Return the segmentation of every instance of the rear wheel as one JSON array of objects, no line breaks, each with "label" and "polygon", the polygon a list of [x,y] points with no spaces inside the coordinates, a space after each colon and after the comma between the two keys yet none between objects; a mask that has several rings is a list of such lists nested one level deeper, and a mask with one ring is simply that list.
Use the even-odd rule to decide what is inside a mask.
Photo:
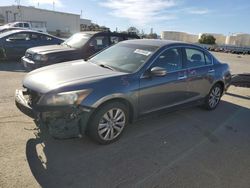
[{"label": "rear wheel", "polygon": [[214,110],[218,105],[220,101],[222,94],[222,88],[220,84],[215,84],[210,91],[208,95],[205,100],[205,108],[209,110]]},{"label": "rear wheel", "polygon": [[101,144],[108,144],[115,141],[116,140],[120,137],[128,121],[128,111],[127,106],[122,103],[118,102],[114,102],[103,105],[99,108],[93,115],[90,121],[90,123],[88,127],[88,135],[95,141]]}]

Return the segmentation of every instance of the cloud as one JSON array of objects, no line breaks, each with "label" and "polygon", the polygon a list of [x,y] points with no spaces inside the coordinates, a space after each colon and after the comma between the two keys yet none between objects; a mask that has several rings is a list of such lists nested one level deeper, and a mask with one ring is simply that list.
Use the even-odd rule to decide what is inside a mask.
[{"label": "cloud", "polygon": [[111,11],[110,14],[116,17],[125,18],[129,19],[131,22],[137,24],[137,25],[142,26],[149,23],[152,23],[153,21],[168,20],[176,19],[176,16],[172,14],[166,12],[168,9],[177,5],[176,0],[106,0],[103,2],[99,3],[100,5],[108,8],[112,10]]},{"label": "cloud", "polygon": [[190,14],[195,14],[199,15],[208,14],[209,12],[209,10],[208,9],[204,9],[190,8],[192,9],[189,9],[186,11]]},{"label": "cloud", "polygon": [[34,6],[37,6],[38,2],[40,5],[53,5],[53,1],[55,3],[55,7],[63,7],[63,2],[62,4],[61,0],[27,0],[27,3]]}]

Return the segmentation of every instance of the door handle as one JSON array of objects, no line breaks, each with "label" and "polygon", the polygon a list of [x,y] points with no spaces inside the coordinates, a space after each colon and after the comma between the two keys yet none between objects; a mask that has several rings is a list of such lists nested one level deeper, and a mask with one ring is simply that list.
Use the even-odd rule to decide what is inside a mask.
[{"label": "door handle", "polygon": [[184,76],[180,76],[179,75],[178,80],[182,80],[187,78],[187,76],[185,74]]},{"label": "door handle", "polygon": [[210,73],[214,73],[216,71],[213,69],[211,69],[207,72]]}]

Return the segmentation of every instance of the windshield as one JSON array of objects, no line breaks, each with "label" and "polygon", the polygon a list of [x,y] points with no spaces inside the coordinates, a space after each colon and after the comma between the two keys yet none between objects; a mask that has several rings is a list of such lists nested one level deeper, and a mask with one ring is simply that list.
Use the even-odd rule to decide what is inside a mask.
[{"label": "windshield", "polygon": [[63,43],[61,44],[64,44],[70,47],[76,48],[80,48],[84,46],[84,45],[89,39],[92,35],[90,34],[80,33],[76,33],[78,34],[75,34],[69,38]]},{"label": "windshield", "polygon": [[99,65],[109,67],[115,70],[131,73],[134,72],[146,62],[147,60],[158,48],[157,46],[139,45],[137,44],[119,43],[103,51],[92,58],[91,57],[90,61]]}]

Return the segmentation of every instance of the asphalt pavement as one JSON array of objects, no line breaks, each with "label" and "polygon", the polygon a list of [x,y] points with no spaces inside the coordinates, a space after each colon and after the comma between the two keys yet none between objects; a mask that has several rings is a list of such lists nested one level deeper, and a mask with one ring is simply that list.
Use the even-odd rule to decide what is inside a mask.
[{"label": "asphalt pavement", "polygon": [[[33,120],[19,112],[14,103],[14,92],[16,88],[22,88],[21,81],[26,74],[18,63],[7,62],[9,63],[0,63],[0,164],[0,187],[61,187],[103,187],[154,187],[209,188],[250,188],[250,89],[231,86],[226,95],[224,95],[220,104],[215,111],[207,111],[199,107],[194,107],[170,113],[150,116],[140,120],[128,126],[120,140],[110,145],[103,146],[94,143],[86,137],[79,139],[57,140],[50,137],[46,128],[40,126],[39,130]],[[250,72],[250,55],[238,57],[238,55],[232,54],[214,53],[219,59],[229,63],[233,73]]]}]

